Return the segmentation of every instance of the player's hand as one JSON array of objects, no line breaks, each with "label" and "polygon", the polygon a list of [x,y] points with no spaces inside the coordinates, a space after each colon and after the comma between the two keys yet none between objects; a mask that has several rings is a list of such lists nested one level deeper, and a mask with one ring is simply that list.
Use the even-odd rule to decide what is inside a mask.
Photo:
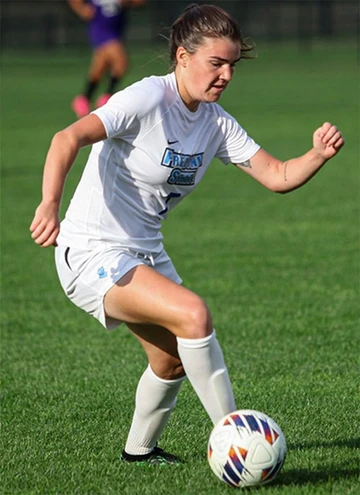
[{"label": "player's hand", "polygon": [[327,160],[331,158],[337,154],[343,146],[345,142],[340,131],[337,128],[337,127],[328,122],[326,122],[319,128],[314,132],[313,139],[313,147],[317,152],[323,159]]},{"label": "player's hand", "polygon": [[96,11],[95,7],[86,2],[88,1],[86,0],[68,0],[70,6],[79,17],[83,20],[87,22],[93,19],[95,15]]},{"label": "player's hand", "polygon": [[31,236],[35,243],[43,247],[47,247],[52,245],[57,246],[56,241],[60,228],[60,224],[58,210],[58,204],[41,202],[35,212],[34,218],[30,226]]}]

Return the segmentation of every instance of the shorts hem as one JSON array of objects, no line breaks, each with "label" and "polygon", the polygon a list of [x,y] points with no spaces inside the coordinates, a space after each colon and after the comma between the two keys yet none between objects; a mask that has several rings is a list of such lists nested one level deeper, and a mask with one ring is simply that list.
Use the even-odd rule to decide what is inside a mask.
[{"label": "shorts hem", "polygon": [[131,270],[137,266],[146,264],[139,259],[135,258],[128,262],[126,267],[117,278],[112,279],[110,284],[105,285],[103,290],[99,293],[99,299],[100,303],[99,314],[98,316],[94,315],[104,327],[108,330],[113,330],[125,322],[111,317],[106,316],[104,306],[104,299],[108,291],[115,285]]}]

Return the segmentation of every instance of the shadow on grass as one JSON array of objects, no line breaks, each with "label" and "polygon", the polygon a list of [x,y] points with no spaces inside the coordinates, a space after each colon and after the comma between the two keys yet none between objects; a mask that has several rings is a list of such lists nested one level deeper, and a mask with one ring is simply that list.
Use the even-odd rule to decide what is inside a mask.
[{"label": "shadow on grass", "polygon": [[[275,486],[289,486],[287,485],[300,486],[310,484],[314,485],[329,482],[339,481],[344,479],[355,478],[359,478],[360,474],[360,469],[344,469],[344,466],[330,465],[332,466],[326,466],[322,469],[315,470],[305,469],[294,469],[287,471],[281,472],[278,478],[270,485]],[[290,444],[288,447],[288,451],[292,451],[307,450],[317,448],[343,448],[360,449],[360,438],[353,439],[330,441],[302,443],[298,444]]]},{"label": "shadow on grass", "polygon": [[287,486],[301,486],[310,484],[315,485],[328,482],[340,481],[341,480],[359,477],[359,470],[353,469],[340,469],[336,466],[323,468],[325,469],[322,470],[313,471],[305,469],[294,469],[280,473],[278,477],[270,486],[276,487]]},{"label": "shadow on grass", "polygon": [[315,448],[347,448],[360,449],[360,438],[356,438],[352,439],[340,440],[330,441],[326,442],[326,441],[311,442],[294,444],[288,444],[288,451],[299,450],[303,450]]}]

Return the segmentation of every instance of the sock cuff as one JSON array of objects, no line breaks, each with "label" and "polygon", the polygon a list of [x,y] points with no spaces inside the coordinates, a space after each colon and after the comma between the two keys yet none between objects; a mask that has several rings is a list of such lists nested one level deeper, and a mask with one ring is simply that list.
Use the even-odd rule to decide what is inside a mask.
[{"label": "sock cuff", "polygon": [[179,337],[177,337],[177,340],[179,344],[186,348],[191,348],[193,349],[207,347],[211,342],[213,340],[217,337],[216,336],[215,328],[212,333],[210,335],[203,338],[197,339],[187,339]]},{"label": "sock cuff", "polygon": [[184,381],[186,377],[186,375],[177,379],[169,380],[163,379],[157,376],[154,372],[149,364],[147,369],[146,372],[150,374],[153,379],[163,384],[172,386],[173,385],[182,383],[182,381]]}]

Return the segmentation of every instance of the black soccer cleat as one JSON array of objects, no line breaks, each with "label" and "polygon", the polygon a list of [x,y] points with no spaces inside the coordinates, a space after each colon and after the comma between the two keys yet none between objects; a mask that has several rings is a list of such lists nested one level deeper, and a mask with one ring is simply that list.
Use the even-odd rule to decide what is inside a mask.
[{"label": "black soccer cleat", "polygon": [[149,454],[136,455],[128,454],[124,449],[121,455],[121,461],[130,463],[134,463],[144,465],[144,464],[157,465],[171,465],[180,464],[184,462],[178,457],[172,454],[166,452],[162,449],[156,446]]}]

